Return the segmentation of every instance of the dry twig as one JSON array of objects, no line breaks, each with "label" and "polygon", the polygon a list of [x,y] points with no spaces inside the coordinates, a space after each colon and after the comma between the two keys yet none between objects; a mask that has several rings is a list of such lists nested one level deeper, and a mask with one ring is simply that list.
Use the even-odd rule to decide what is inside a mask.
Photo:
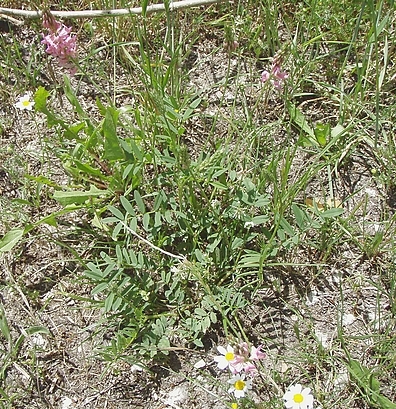
[{"label": "dry twig", "polygon": [[[114,9],[106,10],[95,10],[73,11],[51,11],[51,13],[54,17],[65,18],[87,18],[110,17],[116,17],[125,16],[133,14],[136,15],[143,14],[143,7],[137,7],[135,8]],[[204,5],[208,5],[222,1],[223,0],[183,0],[175,2],[171,1],[169,5],[169,10],[173,11],[174,10],[182,9]],[[13,9],[0,7],[0,13],[5,15],[22,17],[28,19],[34,19],[42,17],[43,12],[38,10],[37,11],[29,10]],[[155,4],[147,6],[146,14],[149,14],[166,10],[166,6],[163,4]]]}]

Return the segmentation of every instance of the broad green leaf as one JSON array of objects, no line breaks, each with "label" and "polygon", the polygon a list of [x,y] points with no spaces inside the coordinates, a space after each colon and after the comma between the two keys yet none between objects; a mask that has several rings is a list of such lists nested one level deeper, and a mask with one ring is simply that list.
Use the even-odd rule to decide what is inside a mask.
[{"label": "broad green leaf", "polygon": [[40,225],[41,224],[46,224],[55,227],[57,227],[58,223],[56,218],[57,214],[51,214],[39,220]]},{"label": "broad green leaf", "polygon": [[154,202],[154,207],[153,205],[154,211],[158,211],[160,208],[163,202],[166,202],[166,194],[162,191],[160,191],[156,196]]},{"label": "broad green leaf", "polygon": [[266,196],[260,195],[262,196],[258,196],[255,201],[254,204],[255,207],[267,207],[270,203],[270,201],[268,197]]},{"label": "broad green leaf", "polygon": [[279,224],[289,236],[293,236],[296,234],[293,228],[287,220],[283,217],[282,217]]},{"label": "broad green leaf", "polygon": [[200,339],[196,339],[192,342],[198,347],[203,348],[204,346],[201,340]]},{"label": "broad green leaf", "polygon": [[266,223],[269,221],[269,216],[265,215],[261,215],[257,216],[254,216],[251,221],[255,224],[253,225],[258,225]]},{"label": "broad green leaf", "polygon": [[327,144],[328,138],[330,134],[330,125],[328,124],[324,124],[318,123],[320,124],[317,124],[314,130],[314,132],[316,139],[320,146],[324,147]]},{"label": "broad green leaf", "polygon": [[59,185],[55,182],[41,175],[36,177],[28,174],[25,174],[25,176],[28,180],[32,180],[37,182],[37,183],[53,187],[55,187],[59,188]]},{"label": "broad green leaf", "polygon": [[33,326],[26,329],[26,333],[30,335],[36,334],[40,334],[51,335],[51,333],[46,327],[40,326]]},{"label": "broad green leaf", "polygon": [[127,165],[123,172],[122,179],[125,180],[132,172],[135,166],[135,164],[133,163],[131,163]]},{"label": "broad green leaf", "polygon": [[241,238],[235,237],[231,245],[232,250],[234,250],[241,247],[244,243],[245,241]]},{"label": "broad green leaf", "polygon": [[332,208],[320,213],[320,215],[324,218],[332,218],[337,217],[344,213],[344,209],[340,208]]},{"label": "broad green leaf", "polygon": [[[98,169],[91,166],[89,164],[83,163],[75,159],[74,160],[74,164],[76,168],[84,174],[87,175],[91,175],[96,177],[100,179],[104,179],[102,172]],[[72,170],[71,166],[67,168],[71,170],[72,172]]]},{"label": "broad green leaf", "polygon": [[157,212],[155,212],[154,217],[154,228],[160,228],[162,226],[162,222],[161,213]]},{"label": "broad green leaf", "polygon": [[35,110],[44,113],[47,117],[47,123],[49,127],[51,127],[57,124],[60,124],[64,129],[67,128],[63,120],[62,120],[58,118],[52,113],[48,110],[47,105],[47,99],[50,94],[49,93],[46,89],[40,86],[37,90],[34,96],[35,106]]},{"label": "broad green leaf", "polygon": [[69,78],[65,75],[64,76],[64,91],[67,98],[72,105],[73,106],[80,117],[81,118],[86,118],[87,116],[79,102],[72,89]]},{"label": "broad green leaf", "polygon": [[199,249],[195,249],[194,252],[196,259],[200,262],[202,262],[204,259],[204,255]]},{"label": "broad green leaf", "polygon": [[356,360],[350,359],[348,363],[348,368],[352,378],[357,382],[358,386],[364,390],[371,403],[383,409],[396,409],[396,404],[391,401],[379,392],[380,387],[379,382],[371,371]]},{"label": "broad green leaf", "polygon": [[101,115],[104,116],[105,116],[106,112],[106,108],[102,103],[98,97],[96,99],[96,104],[98,108]]},{"label": "broad green leaf", "polygon": [[39,86],[35,93],[34,97],[35,105],[35,109],[40,112],[44,112],[47,111],[46,105],[47,101],[47,99],[50,94],[44,87],[40,86]]},{"label": "broad green leaf", "polygon": [[345,132],[346,128],[342,125],[341,124],[337,124],[334,128],[331,129],[331,137],[332,139],[336,138],[341,135],[341,134]]},{"label": "broad green leaf", "polygon": [[118,209],[113,206],[109,205],[108,208],[109,211],[120,220],[124,220],[124,214]]},{"label": "broad green leaf", "polygon": [[199,308],[195,308],[194,313],[199,316],[204,317],[206,317],[208,314],[208,312],[203,309],[198,307]]},{"label": "broad green leaf", "polygon": [[191,102],[189,106],[183,114],[182,119],[184,121],[185,121],[193,116],[194,111],[198,106],[201,102],[201,98],[198,98]]},{"label": "broad green leaf", "polygon": [[135,216],[135,212],[132,205],[125,196],[120,196],[120,200],[122,205],[124,208],[130,215]]},{"label": "broad green leaf", "polygon": [[217,317],[215,313],[216,312],[211,311],[210,314],[210,319],[213,324],[216,324],[217,322]]},{"label": "broad green leaf", "polygon": [[11,250],[21,239],[24,233],[24,229],[11,229],[13,230],[8,231],[5,235],[0,241],[0,253],[3,252],[7,252]]},{"label": "broad green leaf", "polygon": [[143,216],[142,225],[143,223],[143,228],[147,231],[151,230],[150,229],[150,219],[151,221],[150,215],[149,213],[145,213]]},{"label": "broad green leaf", "polygon": [[381,409],[396,409],[396,403],[395,403],[391,401],[386,397],[382,395],[378,395],[376,399],[377,399],[377,402]]},{"label": "broad green leaf", "polygon": [[146,209],[144,203],[140,194],[138,190],[135,190],[134,193],[134,197],[137,207],[138,205],[139,211],[143,214],[147,213],[146,212]]},{"label": "broad green leaf", "polygon": [[135,157],[139,162],[143,161],[144,157],[144,153],[140,150],[139,146],[133,141],[130,142],[132,150],[132,151]]},{"label": "broad green leaf", "polygon": [[[90,278],[94,280],[94,281],[98,281],[102,280],[103,276],[102,272],[98,269],[93,267],[87,266],[91,269],[90,270],[86,270],[84,273],[85,276]],[[108,284],[106,282],[107,286],[108,288]],[[91,264],[93,263],[88,263]]]},{"label": "broad green leaf", "polygon": [[314,140],[315,138],[315,134],[313,130],[309,125],[304,115],[294,104],[288,102],[287,107],[288,111],[292,121],[293,122],[302,130]]},{"label": "broad green leaf", "polygon": [[65,128],[64,136],[68,139],[77,139],[78,137],[78,133],[82,130],[86,128],[86,124],[84,122],[80,122],[80,123],[73,125],[69,126],[66,130]]},{"label": "broad green leaf", "polygon": [[216,188],[220,190],[226,190],[228,189],[227,186],[222,183],[218,181],[211,181],[210,184],[211,185]]},{"label": "broad green leaf", "polygon": [[118,236],[120,233],[120,232],[124,230],[124,227],[122,222],[119,222],[114,228],[111,236],[113,240],[115,240],[116,241]]},{"label": "broad green leaf", "polygon": [[117,124],[119,113],[117,110],[111,107],[107,107],[106,113],[102,128],[104,139],[104,157],[109,160],[119,160],[124,159],[124,152],[120,146],[119,141],[117,135]]},{"label": "broad green leaf", "polygon": [[222,238],[220,235],[216,234],[208,238],[214,238],[213,242],[209,243],[206,249],[208,253],[212,253],[219,244],[221,242]]},{"label": "broad green leaf", "polygon": [[0,331],[5,338],[6,338],[7,342],[11,345],[12,341],[12,339],[8,322],[6,318],[4,309],[3,308],[1,304],[0,307]]},{"label": "broad green leaf", "polygon": [[121,305],[123,301],[124,300],[120,297],[117,297],[114,301],[112,305],[112,310],[114,311],[118,311],[118,310]]},{"label": "broad green leaf", "polygon": [[105,301],[104,306],[105,312],[108,312],[112,310],[112,307],[115,295],[114,293],[110,293],[107,297]]},{"label": "broad green leaf", "polygon": [[[108,290],[109,286],[110,285],[106,282],[102,282],[100,283],[92,289],[91,294],[94,295],[99,294]],[[86,273],[84,273],[88,276],[95,279],[95,278]]]},{"label": "broad green leaf", "polygon": [[291,205],[298,227],[302,230],[304,230],[306,226],[307,217],[305,212],[298,206],[294,203]]},{"label": "broad green leaf", "polygon": [[89,191],[57,191],[54,193],[53,198],[63,205],[78,204],[83,204],[88,200],[92,198],[103,196],[107,196],[110,192],[107,190],[101,190],[92,185],[91,186]]}]

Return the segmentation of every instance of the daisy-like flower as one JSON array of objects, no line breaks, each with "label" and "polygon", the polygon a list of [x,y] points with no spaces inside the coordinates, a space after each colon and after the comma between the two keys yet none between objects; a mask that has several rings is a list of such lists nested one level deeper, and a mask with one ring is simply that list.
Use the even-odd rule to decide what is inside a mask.
[{"label": "daisy-like flower", "polygon": [[19,98],[18,102],[13,105],[17,108],[21,110],[26,110],[30,111],[32,110],[35,103],[34,101],[31,101],[31,94],[32,93],[28,92],[26,94],[20,97]]},{"label": "daisy-like flower", "polygon": [[285,401],[285,405],[287,409],[313,409],[313,401],[314,399],[310,392],[311,392],[310,388],[303,388],[301,384],[297,384],[291,386],[288,391],[284,394],[283,398]]},{"label": "daisy-like flower", "polygon": [[229,345],[225,348],[221,346],[217,346],[217,348],[218,352],[222,355],[216,356],[214,357],[214,361],[217,362],[218,368],[224,370],[222,369],[230,368],[231,371],[233,369],[231,364],[235,363],[235,360],[236,356],[234,350],[234,348]]},{"label": "daisy-like flower", "polygon": [[237,398],[243,398],[248,390],[252,388],[252,384],[251,380],[246,380],[244,375],[241,375],[237,374],[227,382],[231,384],[230,390],[229,388],[228,393],[233,393],[236,399]]}]

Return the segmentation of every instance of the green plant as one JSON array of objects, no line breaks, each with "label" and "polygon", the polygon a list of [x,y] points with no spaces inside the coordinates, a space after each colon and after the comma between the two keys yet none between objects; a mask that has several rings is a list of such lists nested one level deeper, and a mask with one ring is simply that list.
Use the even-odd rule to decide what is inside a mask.
[{"label": "green plant", "polygon": [[[0,306],[0,332],[2,339],[0,350],[0,404],[13,402],[11,401],[15,398],[7,393],[7,373],[9,369],[20,362],[20,356],[22,348],[31,335],[40,334],[50,335],[50,332],[45,327],[37,326],[33,326],[28,328],[24,328],[18,336],[13,335],[12,330],[9,325],[3,306]],[[29,363],[26,364],[28,372],[29,370]],[[36,358],[32,355],[32,362]]]},{"label": "green plant", "polygon": [[[36,40],[20,39],[24,29],[1,38],[0,82],[7,84],[0,91],[5,102],[0,121],[2,167],[17,181],[17,198],[1,197],[2,236],[0,252],[24,254],[32,242],[46,239],[37,229],[43,223],[51,226],[51,240],[70,227],[83,237],[80,244],[58,243],[71,251],[82,271],[72,288],[89,287],[90,297],[76,295],[102,313],[100,321],[90,324],[99,355],[115,368],[119,360],[142,366],[157,362],[165,366],[172,352],[208,349],[223,338],[256,341],[268,350],[268,364],[256,384],[259,404],[244,398],[234,403],[246,408],[283,407],[284,392],[295,383],[309,385],[321,407],[393,407],[395,280],[394,268],[395,150],[392,125],[395,121],[393,48],[394,2],[315,0],[283,3],[273,0],[226,3],[182,12],[171,10],[171,3],[165,2],[165,12],[149,16],[147,0],[142,2],[143,15],[68,21],[79,41],[78,72],[74,78],[61,77]],[[20,360],[24,339],[13,336],[3,312],[2,319],[4,373]],[[34,120],[41,168],[32,165],[30,156],[17,154],[15,147],[23,143]],[[55,2],[52,7],[69,9],[129,7],[129,1]],[[14,89],[25,93],[35,87],[35,112],[16,112]],[[344,389],[335,384],[346,365],[350,376]],[[326,327],[327,345],[316,333]],[[39,33],[42,23],[28,25]],[[32,291],[25,297],[41,299]],[[17,2],[4,0],[5,8]],[[346,313],[354,323],[346,325]],[[63,169],[56,169],[55,156]],[[4,387],[4,402],[10,396]],[[93,243],[83,244],[87,236]]]}]

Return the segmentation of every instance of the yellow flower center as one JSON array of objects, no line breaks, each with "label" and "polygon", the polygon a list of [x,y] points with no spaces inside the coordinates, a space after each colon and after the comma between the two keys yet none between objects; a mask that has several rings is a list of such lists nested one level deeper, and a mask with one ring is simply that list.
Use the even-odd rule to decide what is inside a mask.
[{"label": "yellow flower center", "polygon": [[234,360],[234,353],[230,352],[227,352],[225,355],[225,359],[228,361],[230,361]]},{"label": "yellow flower center", "polygon": [[295,403],[299,403],[303,402],[304,398],[302,394],[298,393],[294,395],[293,398],[293,399]]},{"label": "yellow flower center", "polygon": [[231,405],[231,409],[238,409],[238,404],[235,402],[234,401]]},{"label": "yellow flower center", "polygon": [[26,107],[30,105],[30,101],[28,100],[23,100],[22,103],[22,105]]},{"label": "yellow flower center", "polygon": [[234,385],[234,388],[239,391],[244,389],[245,387],[245,382],[242,380],[237,380]]}]

